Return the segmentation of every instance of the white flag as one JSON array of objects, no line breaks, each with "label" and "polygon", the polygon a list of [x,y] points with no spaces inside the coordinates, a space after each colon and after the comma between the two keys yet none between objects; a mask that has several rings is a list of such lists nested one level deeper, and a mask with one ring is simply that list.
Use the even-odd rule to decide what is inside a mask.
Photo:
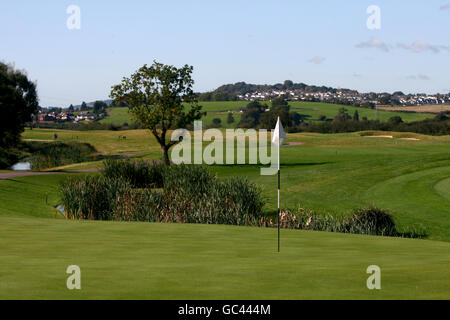
[{"label": "white flag", "polygon": [[278,118],[272,141],[272,143],[277,144],[279,145],[277,146],[282,146],[284,142],[287,138],[287,136],[279,117]]}]

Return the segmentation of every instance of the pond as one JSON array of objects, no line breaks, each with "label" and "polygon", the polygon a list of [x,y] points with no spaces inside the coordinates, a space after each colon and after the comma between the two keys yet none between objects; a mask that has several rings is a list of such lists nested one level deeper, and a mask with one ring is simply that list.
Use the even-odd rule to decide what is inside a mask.
[{"label": "pond", "polygon": [[11,169],[14,171],[30,171],[31,169],[31,163],[29,162],[20,162],[14,165],[13,165]]}]

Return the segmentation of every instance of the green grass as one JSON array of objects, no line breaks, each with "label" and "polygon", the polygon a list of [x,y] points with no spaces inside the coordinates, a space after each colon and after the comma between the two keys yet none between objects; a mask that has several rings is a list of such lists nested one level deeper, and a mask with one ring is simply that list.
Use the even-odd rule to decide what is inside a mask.
[{"label": "green grass", "polygon": [[[371,120],[377,119],[377,114],[375,110],[333,104],[310,102],[290,102],[291,110],[303,114],[310,116],[309,120],[317,121],[322,114],[332,119],[339,111],[343,107],[347,109],[349,114],[353,116],[356,109],[358,111],[360,118],[366,117]],[[234,114],[235,122],[232,124],[226,124],[227,114],[230,111],[234,112],[245,107],[250,102],[242,101],[229,101],[225,102],[201,102],[199,103],[208,114],[203,120],[205,126],[212,124],[213,118],[221,118],[223,128],[232,128],[236,127],[240,120],[241,114]],[[117,125],[121,125],[126,122],[131,125],[134,121],[128,112],[128,108],[110,108],[108,111],[108,116],[99,122],[104,123],[111,123]],[[421,120],[436,117],[432,114],[422,113],[411,113],[384,111],[380,110],[378,116],[381,121],[386,121],[395,116],[400,116],[403,120],[408,122]]]},{"label": "green grass", "polygon": [[[298,146],[282,147],[282,206],[295,209],[299,205],[314,210],[339,215],[361,206],[372,204],[391,211],[401,231],[413,226],[426,228],[431,240],[443,241],[418,240],[287,230],[282,231],[282,254],[276,254],[276,230],[219,226],[69,221],[62,219],[54,208],[58,204],[57,185],[64,175],[24,177],[0,181],[0,299],[228,299],[450,299],[448,288],[450,284],[450,136],[436,137],[405,133],[387,133],[383,135],[393,135],[394,139],[361,137],[359,133],[327,135],[308,133],[289,135],[289,141],[305,143]],[[160,150],[153,137],[144,129],[124,132],[100,131],[57,131],[62,141],[74,139],[92,144],[104,155],[134,155],[133,158],[157,159],[161,157]],[[261,177],[258,166],[212,166],[211,170],[220,177],[243,176],[257,183],[263,190],[267,203],[265,211],[276,209],[276,176]],[[82,268],[82,291],[75,292],[66,289],[66,267],[74,263]],[[366,268],[374,263],[382,269],[382,291],[369,291],[366,287]],[[35,140],[52,140],[53,130],[26,130],[23,138]],[[81,168],[100,166],[99,162],[77,164]],[[421,139],[417,141],[399,140],[402,136]],[[128,136],[126,141],[117,139],[119,134]],[[73,165],[62,169],[73,170]]]},{"label": "green grass", "polygon": [[[356,110],[358,111],[360,119],[366,117],[370,120],[377,120],[377,110],[332,104],[323,103],[301,102],[290,102],[291,110],[303,114],[310,115],[312,120],[318,120],[321,115],[325,115],[332,120],[342,107],[343,108],[347,109],[352,118]],[[436,115],[423,113],[407,113],[401,112],[381,111],[381,109],[378,113],[379,120],[384,122],[395,116],[399,116],[406,122],[419,121],[428,118],[434,118]]]},{"label": "green grass", "polygon": [[108,116],[100,121],[100,123],[109,124],[119,125],[123,125],[125,123],[131,124],[135,122],[132,118],[128,111],[128,108],[108,108],[107,111]]},{"label": "green grass", "polygon": [[[416,227],[427,231],[430,239],[450,241],[450,208],[446,191],[447,182],[439,182],[450,177],[450,156],[449,152],[450,136],[435,137],[404,133],[381,133],[401,137],[416,137],[421,141],[410,141],[394,139],[361,137],[358,133],[327,135],[308,133],[289,135],[289,142],[304,142],[301,146],[282,147],[282,207],[295,210],[299,205],[319,212],[343,215],[358,207],[374,205],[391,211],[401,230]],[[128,154],[141,159],[160,159],[162,153],[151,135],[145,130],[125,131],[128,141],[117,140],[117,132],[104,131],[82,132],[62,131],[58,133],[61,139],[70,139],[73,134],[79,135],[79,140],[91,143],[102,153],[116,155]],[[214,166],[210,168],[221,177],[243,176],[258,184],[263,190],[267,203],[264,211],[272,211],[276,209],[276,177],[260,176],[260,166],[250,166]],[[44,130],[25,131],[24,138],[47,138],[54,131]],[[57,168],[67,170],[83,169],[102,166],[100,161]]]},{"label": "green grass", "polygon": [[[96,222],[0,217],[0,299],[367,299],[449,299],[450,244],[441,242],[299,231],[283,231],[282,253],[278,254],[275,246],[276,230],[222,226]],[[66,287],[66,267],[74,264],[81,267],[81,291],[69,291]],[[366,288],[366,270],[369,265],[381,266],[381,291],[371,291]]]},{"label": "green grass", "polygon": [[57,186],[61,180],[67,178],[67,175],[44,175],[42,176],[32,176],[9,179],[10,180],[0,180],[0,216],[7,216],[44,217],[48,218],[55,217],[59,217],[55,208],[58,204]]}]

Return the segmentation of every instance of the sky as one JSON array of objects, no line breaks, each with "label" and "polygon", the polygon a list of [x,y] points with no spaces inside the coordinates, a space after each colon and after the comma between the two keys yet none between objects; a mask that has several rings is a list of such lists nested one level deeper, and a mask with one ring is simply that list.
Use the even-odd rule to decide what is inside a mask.
[{"label": "sky", "polygon": [[[355,89],[361,92],[450,93],[450,0],[302,0],[229,0],[225,1],[205,0],[178,1],[172,0],[157,1],[51,0],[1,0],[0,5],[0,61],[14,64],[16,68],[25,70],[31,79],[37,83],[41,106],[66,106],[108,98],[111,87],[130,75],[141,66],[155,61],[177,66],[188,64],[194,67],[195,90],[201,92],[213,90],[221,85],[243,81],[258,84],[274,84],[289,80],[310,84]],[[74,5],[80,9],[80,28],[68,29],[67,20],[73,24],[73,11],[67,13],[68,7]],[[373,10],[368,14],[366,9],[373,4],[380,9],[379,20],[372,20]],[[367,19],[379,22],[379,29],[368,28]]]}]

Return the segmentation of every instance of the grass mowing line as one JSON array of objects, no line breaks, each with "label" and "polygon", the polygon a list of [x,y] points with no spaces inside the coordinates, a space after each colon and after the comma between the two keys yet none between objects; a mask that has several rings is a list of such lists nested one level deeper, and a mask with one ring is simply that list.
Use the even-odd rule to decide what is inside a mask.
[{"label": "grass mowing line", "polygon": [[[441,242],[287,230],[283,230],[282,254],[276,253],[276,230],[268,229],[224,226],[73,221],[0,217],[0,299],[246,299],[250,296],[254,299],[449,299],[450,244]],[[73,264],[80,265],[82,272],[82,291],[69,291],[66,287],[66,267]],[[369,291],[366,287],[366,268],[374,263],[382,269],[382,291]]]},{"label": "grass mowing line", "polygon": [[440,195],[448,200],[450,200],[450,177],[447,177],[437,182],[434,186],[435,191]]},{"label": "grass mowing line", "polygon": [[[443,240],[448,238],[450,230],[450,209],[448,199],[440,192],[436,192],[436,186],[447,188],[448,180],[442,180],[442,176],[450,176],[450,166],[425,169],[402,175],[396,177],[377,184],[365,192],[365,197],[372,200],[378,206],[392,210],[397,222],[404,227],[408,225],[421,225],[430,233],[430,239]],[[400,197],[403,201],[397,201]]]}]

